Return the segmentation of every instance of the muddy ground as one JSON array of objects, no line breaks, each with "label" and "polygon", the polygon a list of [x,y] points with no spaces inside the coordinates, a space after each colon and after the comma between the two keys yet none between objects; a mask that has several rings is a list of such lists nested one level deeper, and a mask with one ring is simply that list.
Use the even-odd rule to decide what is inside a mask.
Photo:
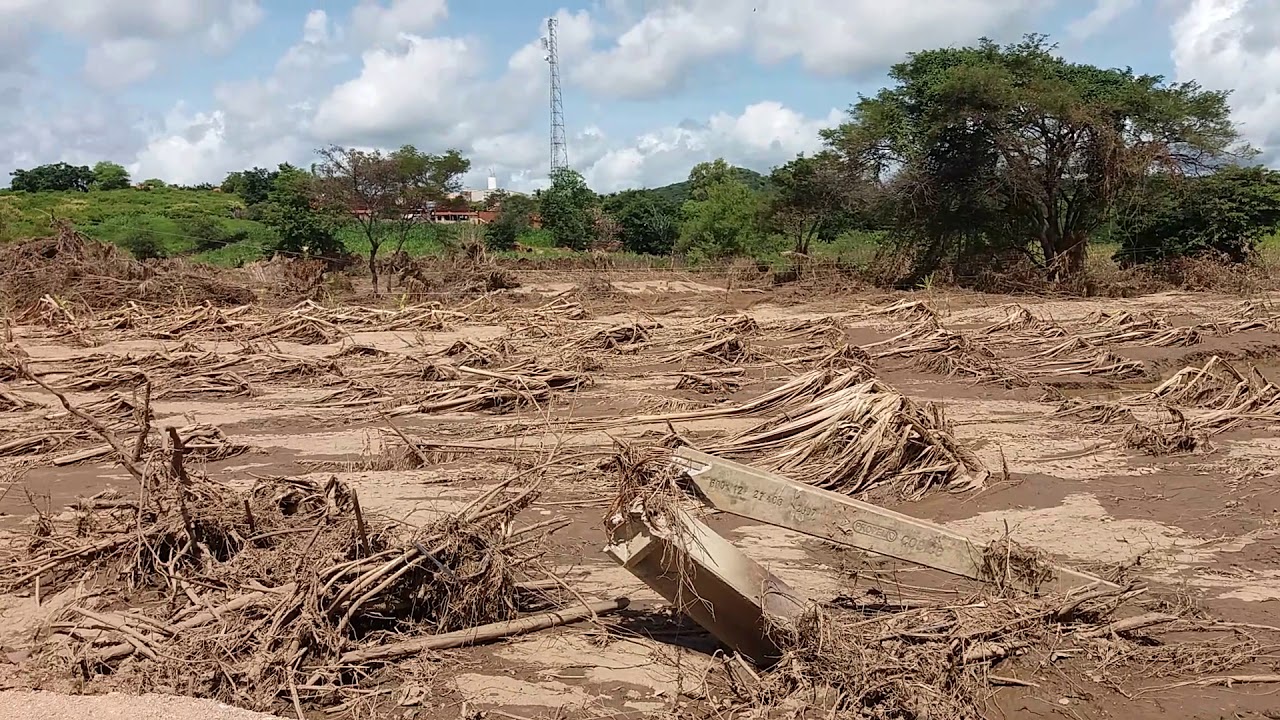
[{"label": "muddy ground", "polygon": [[[444,329],[346,330],[334,342],[314,344],[272,338],[270,350],[284,356],[319,359],[354,345],[422,357],[467,340],[494,346],[505,339],[512,355],[563,351],[569,338],[628,323],[654,323],[653,338],[697,333],[718,316],[744,314],[763,328],[751,340],[759,356],[736,363],[593,347],[576,352],[594,383],[536,409],[519,408],[501,415],[469,412],[400,415],[394,422],[406,435],[437,443],[476,442],[501,451],[558,453],[608,448],[614,438],[643,443],[667,431],[666,423],[577,427],[570,420],[615,418],[742,401],[798,373],[789,345],[849,343],[874,349],[920,322],[911,312],[872,312],[903,301],[928,303],[942,327],[977,337],[1021,307],[1039,318],[1084,334],[1124,311],[1175,328],[1218,326],[1183,344],[1152,347],[1145,338],[1095,343],[1119,358],[1141,362],[1140,370],[1115,376],[1083,372],[1034,377],[1026,384],[925,370],[911,354],[873,360],[875,375],[911,398],[941,404],[956,433],[994,472],[984,489],[963,494],[936,492],[912,502],[881,491],[874,501],[986,541],[1008,532],[1018,541],[1043,548],[1065,564],[1147,580],[1165,591],[1191,597],[1220,620],[1280,625],[1280,437],[1265,417],[1214,435],[1194,453],[1154,456],[1124,445],[1125,423],[1097,424],[1054,414],[1065,398],[1108,403],[1139,395],[1185,367],[1219,356],[1242,372],[1275,370],[1280,342],[1266,299],[1173,293],[1126,300],[1053,300],[939,293],[894,296],[824,295],[801,300],[760,291],[732,292],[693,282],[632,281],[588,294],[551,281],[529,289],[549,300],[564,291],[584,312],[484,321],[453,318]],[[356,716],[457,718],[488,710],[492,717],[604,718],[710,713],[706,678],[718,649],[713,638],[664,614],[665,602],[603,554],[602,516],[614,489],[569,468],[553,475],[531,516],[571,516],[573,525],[555,535],[554,560],[566,581],[585,596],[632,598],[630,610],[598,627],[582,624],[424,658],[419,685],[384,688],[348,708]],[[251,452],[202,466],[212,478],[244,486],[256,475],[335,476],[357,488],[365,508],[414,524],[462,506],[510,473],[501,454],[470,453],[416,470],[368,470],[393,440],[380,416],[314,401],[335,389],[309,379],[255,383],[251,397],[199,392],[153,400],[158,425],[212,425]],[[1028,661],[1005,671],[1038,686],[994,689],[989,711],[993,718],[1280,718],[1275,685],[1167,688],[1176,677],[1120,682],[1076,675],[1053,664]],[[878,589],[891,596],[932,590],[943,599],[947,582],[931,573],[742,519],[713,515],[708,524],[816,602]],[[50,466],[51,454],[9,460],[33,464],[0,497],[1,521],[9,532],[26,532],[30,497],[54,509],[112,486],[127,490],[132,479],[106,457],[61,467]],[[94,346],[44,325],[14,328],[14,341],[52,371],[62,361],[103,353],[136,354],[185,347],[227,353],[244,350],[244,340],[213,332],[155,339],[127,329],[92,331]],[[12,687],[26,687],[21,661],[41,620],[68,597],[35,598],[0,596],[3,675]],[[740,387],[707,394],[674,389],[681,370],[745,366]],[[8,433],[57,403],[39,390],[23,386],[12,391],[37,407],[0,416]],[[743,429],[744,420],[673,422],[675,431],[700,438]],[[1030,354],[1036,330],[1023,330],[993,344],[1003,359]],[[769,330],[805,322],[837,328],[837,334],[782,338]],[[81,404],[120,390],[108,389],[70,393]]]}]

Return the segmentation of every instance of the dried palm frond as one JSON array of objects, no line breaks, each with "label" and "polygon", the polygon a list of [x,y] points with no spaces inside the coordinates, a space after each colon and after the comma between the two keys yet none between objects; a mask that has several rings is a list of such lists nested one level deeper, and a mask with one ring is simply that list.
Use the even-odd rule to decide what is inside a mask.
[{"label": "dried palm frond", "polygon": [[709,452],[755,457],[755,463],[824,488],[854,494],[891,484],[902,497],[919,498],[933,488],[966,490],[983,486],[989,474],[977,457],[956,442],[940,406],[932,404],[919,405],[876,379],[821,395],[778,419],[769,420],[721,444],[708,448]]}]

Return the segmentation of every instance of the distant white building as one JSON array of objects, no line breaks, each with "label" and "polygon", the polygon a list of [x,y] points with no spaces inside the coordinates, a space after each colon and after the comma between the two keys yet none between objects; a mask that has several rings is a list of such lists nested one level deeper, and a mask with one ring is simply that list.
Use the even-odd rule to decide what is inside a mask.
[{"label": "distant white building", "polygon": [[[497,177],[491,173],[487,179],[487,187],[482,189],[466,189],[450,197],[461,197],[471,203],[484,203],[493,195],[499,192],[503,192],[499,187]],[[504,191],[511,194],[523,194],[512,191]]]}]

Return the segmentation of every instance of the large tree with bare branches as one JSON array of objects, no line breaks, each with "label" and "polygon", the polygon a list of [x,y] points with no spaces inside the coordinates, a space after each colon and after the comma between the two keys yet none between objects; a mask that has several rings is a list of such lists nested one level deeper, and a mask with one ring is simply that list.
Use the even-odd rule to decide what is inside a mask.
[{"label": "large tree with bare branches", "polygon": [[984,39],[977,46],[916,52],[890,71],[895,84],[855,104],[846,123],[823,134],[828,145],[856,172],[877,182],[892,195],[899,222],[916,253],[917,271],[925,274],[946,260],[987,260],[1015,251],[1029,255],[1052,279],[1072,278],[1083,269],[1090,235],[1110,219],[1119,202],[1155,175],[1198,175],[1248,154],[1231,122],[1226,92],[1206,91],[1193,82],[1166,83],[1161,77],[1068,62],[1039,34],[1004,47]]}]

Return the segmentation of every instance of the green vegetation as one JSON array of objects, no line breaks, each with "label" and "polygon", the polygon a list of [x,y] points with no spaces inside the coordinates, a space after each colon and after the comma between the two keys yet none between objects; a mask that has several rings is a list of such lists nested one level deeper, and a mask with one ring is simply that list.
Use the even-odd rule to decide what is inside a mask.
[{"label": "green vegetation", "polygon": [[486,228],[485,241],[488,249],[496,251],[512,251],[522,236],[528,234],[531,228],[531,219],[537,210],[538,204],[533,198],[523,195],[500,193],[490,199],[494,207],[498,207],[498,217]]},{"label": "green vegetation", "polygon": [[976,46],[916,52],[889,73],[895,84],[857,102],[846,123],[823,134],[849,170],[891,208],[896,242],[914,255],[914,278],[924,277],[943,267],[977,269],[1018,255],[1034,260],[1049,279],[1072,280],[1083,272],[1090,238],[1111,222],[1120,203],[1140,193],[1153,177],[1204,174],[1249,152],[1239,145],[1224,93],[1204,91],[1194,83],[1167,84],[1159,77],[1070,63],[1057,56],[1042,35],[1003,48],[986,39]]},{"label": "green vegetation", "polygon": [[[644,191],[652,194],[657,200],[676,206],[681,206],[691,198],[692,194],[693,178],[688,180]],[[769,178],[756,171],[745,168],[726,165],[724,166],[729,174],[752,191],[758,193],[766,193],[771,189]],[[718,162],[724,163],[722,159]]]},{"label": "green vegetation", "polygon": [[559,169],[551,178],[551,186],[541,193],[539,207],[543,227],[549,231],[558,246],[580,251],[589,249],[596,234],[595,210],[600,200],[587,185],[581,174],[571,169]]},{"label": "green vegetation", "polygon": [[121,165],[107,161],[100,161],[92,169],[93,180],[90,187],[95,190],[118,190],[130,187],[130,176],[126,169]]},{"label": "green vegetation", "polygon": [[[1161,77],[1068,62],[1040,35],[1004,47],[984,39],[973,46],[914,52],[890,71],[890,86],[855,102],[845,123],[822,132],[825,149],[784,162],[766,176],[719,159],[694,166],[685,181],[659,188],[626,190],[601,197],[573,170],[557,171],[550,187],[534,196],[498,193],[482,206],[498,214],[483,234],[487,247],[498,254],[535,246],[543,256],[606,250],[696,264],[752,257],[760,264],[786,269],[824,258],[863,264],[884,258],[882,280],[913,285],[933,277],[990,278],[1015,267],[1036,268],[1045,282],[1076,283],[1090,271],[1089,255],[1114,256],[1124,265],[1159,263],[1187,256],[1238,263],[1252,260],[1260,248],[1280,250],[1280,173],[1246,164],[1255,151],[1241,143],[1223,92],[1205,91],[1193,82],[1168,83]],[[392,256],[447,252],[457,246],[459,227],[427,223],[428,209],[472,210],[457,192],[471,162],[456,151],[430,155],[408,145],[391,152],[326,147],[310,171],[286,165],[232,172],[218,188],[174,188],[155,178],[132,188],[126,168],[106,161],[89,168],[61,163],[13,172],[12,192],[0,192],[0,241],[48,233],[51,217],[67,218],[91,236],[117,243],[140,257],[190,256],[217,264],[242,264],[277,252],[330,258],[353,252],[365,258],[377,289],[380,250],[390,242]]]},{"label": "green vegetation", "polygon": [[310,203],[320,212],[345,216],[361,233],[367,249],[368,266],[375,293],[379,291],[378,254],[384,241],[393,237],[396,242],[394,254],[404,253],[411,239],[416,239],[429,204],[443,202],[461,187],[461,178],[470,169],[470,161],[452,150],[442,155],[424,154],[411,145],[385,155],[379,150],[368,151],[334,146],[321,150],[311,190]]}]

